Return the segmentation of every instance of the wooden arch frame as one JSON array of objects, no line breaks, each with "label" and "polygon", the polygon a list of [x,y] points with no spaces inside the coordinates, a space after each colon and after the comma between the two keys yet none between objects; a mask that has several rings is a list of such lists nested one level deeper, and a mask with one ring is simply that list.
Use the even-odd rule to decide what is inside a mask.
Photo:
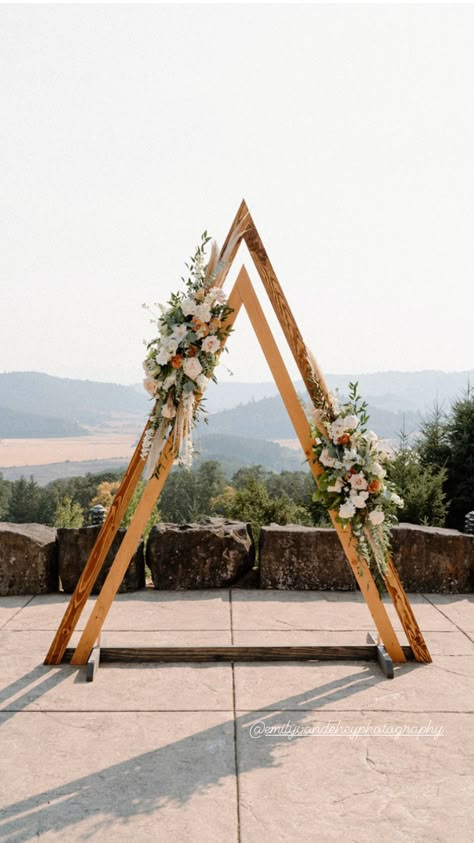
[{"label": "wooden arch frame", "polygon": [[[350,528],[343,529],[336,519],[336,512],[330,515],[350,565],[378,632],[378,641],[366,647],[231,647],[191,648],[103,649],[100,657],[106,660],[224,660],[377,657],[387,676],[393,676],[393,662],[404,663],[408,658],[425,663],[431,662],[431,657],[393,563],[389,561],[385,583],[409,643],[408,647],[401,646],[365,560],[357,556]],[[167,441],[160,458],[158,471],[148,482],[136,511],[105,581],[76,649],[72,650],[67,647],[136,487],[145,464],[140,452],[143,438],[147,424],[97,539],[46,656],[45,664],[58,664],[65,659],[76,665],[91,663],[91,679],[100,654],[97,645],[103,624],[175,458],[171,435]],[[221,250],[221,256],[227,251],[223,282],[233,262],[242,238],[246,244],[280,324],[312,401],[316,406],[315,383],[327,394],[325,380],[305,344],[246,204],[243,200]],[[228,300],[232,311],[226,323],[232,327],[242,306],[246,309],[316,481],[323,468],[312,459],[312,436],[310,427],[245,267],[242,266]]]}]

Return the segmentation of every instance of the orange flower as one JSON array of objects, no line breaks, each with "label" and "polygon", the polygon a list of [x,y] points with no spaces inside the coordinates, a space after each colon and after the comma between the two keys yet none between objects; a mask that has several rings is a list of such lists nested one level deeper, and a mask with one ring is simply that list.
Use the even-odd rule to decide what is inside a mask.
[{"label": "orange flower", "polygon": [[210,320],[209,327],[211,333],[217,333],[221,327],[222,323],[221,324],[221,320],[216,317]]},{"label": "orange flower", "polygon": [[350,441],[350,435],[347,433],[345,433],[339,437],[337,441],[339,442],[337,443],[343,445],[349,443]]},{"label": "orange flower", "polygon": [[182,366],[182,355],[176,354],[178,355],[176,355],[172,357],[170,362],[173,368],[178,369]]},{"label": "orange flower", "polygon": [[197,355],[198,351],[198,347],[194,345],[190,345],[187,352],[189,357],[194,357]]},{"label": "orange flower", "polygon": [[209,332],[209,328],[207,324],[203,322],[197,317],[193,317],[192,321],[192,325],[195,332],[201,337],[207,336]]},{"label": "orange flower", "polygon": [[373,494],[379,492],[382,486],[381,482],[378,478],[374,478],[368,486],[368,491]]}]

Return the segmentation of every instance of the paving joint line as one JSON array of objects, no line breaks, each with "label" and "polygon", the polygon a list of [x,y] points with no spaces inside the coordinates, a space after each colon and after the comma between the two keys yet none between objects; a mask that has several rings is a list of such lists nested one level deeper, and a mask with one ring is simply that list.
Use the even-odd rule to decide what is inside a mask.
[{"label": "paving joint line", "polygon": [[0,630],[2,630],[6,627],[9,622],[14,620],[21,611],[25,608],[32,602],[36,595],[32,595],[26,603],[17,610],[13,616],[6,621],[5,622],[0,628]]},{"label": "paving joint line", "polygon": [[472,640],[466,631],[463,630],[457,623],[447,616],[447,614],[427,597],[428,596],[423,595],[427,601],[429,605],[430,605],[434,608],[454,626],[460,632],[472,643]]}]

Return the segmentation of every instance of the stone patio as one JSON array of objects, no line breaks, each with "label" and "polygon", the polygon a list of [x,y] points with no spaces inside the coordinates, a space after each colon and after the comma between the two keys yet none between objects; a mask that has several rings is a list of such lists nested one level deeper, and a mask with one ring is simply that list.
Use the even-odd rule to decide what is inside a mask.
[{"label": "stone patio", "polygon": [[[433,664],[397,666],[394,680],[385,679],[375,662],[325,662],[252,664],[102,665],[93,683],[86,683],[83,670],[68,666],[44,667],[42,662],[69,598],[58,594],[35,597],[0,597],[0,702],[0,841],[75,841],[197,843],[325,841],[441,841],[472,841],[474,809],[474,595],[409,595],[434,660]],[[142,591],[117,597],[104,628],[104,645],[305,644],[365,644],[367,631],[373,628],[366,605],[358,593],[247,591],[241,589],[193,592]],[[391,606],[389,610],[397,630],[401,628]]]}]

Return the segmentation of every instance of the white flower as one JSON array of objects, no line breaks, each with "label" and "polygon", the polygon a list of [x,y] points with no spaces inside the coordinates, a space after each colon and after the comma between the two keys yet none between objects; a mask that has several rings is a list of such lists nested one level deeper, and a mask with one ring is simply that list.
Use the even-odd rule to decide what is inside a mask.
[{"label": "white flower", "polygon": [[223,290],[216,287],[210,289],[208,294],[206,298],[208,302],[212,304],[212,303],[216,301],[220,304],[224,304],[226,301],[226,296]]},{"label": "white flower", "polygon": [[345,450],[344,458],[343,461],[344,467],[348,469],[352,467],[352,465],[360,461],[361,458],[356,449]]},{"label": "white flower", "polygon": [[204,392],[207,387],[209,383],[209,379],[203,374],[201,374],[196,378],[196,383],[198,387],[201,392]]},{"label": "white flower", "polygon": [[319,460],[322,464],[328,467],[333,467],[336,461],[333,457],[331,457],[327,448],[324,448],[321,453]]},{"label": "white flower", "polygon": [[383,522],[385,517],[383,511],[379,509],[376,509],[369,513],[369,519],[371,523],[375,526],[379,525]]},{"label": "white flower", "polygon": [[394,493],[392,493],[390,498],[392,503],[399,507],[403,507],[404,505],[404,501],[398,494]]},{"label": "white flower", "polygon": [[356,508],[365,508],[367,499],[369,497],[369,493],[365,491],[360,491],[358,494],[356,491],[352,490],[350,494],[350,499],[353,504]]},{"label": "white flower", "polygon": [[168,376],[166,378],[163,383],[163,391],[168,392],[171,387],[172,386],[173,386],[176,381],[176,370],[172,370],[174,371]]},{"label": "white flower", "polygon": [[354,506],[351,501],[347,501],[340,506],[338,515],[342,519],[349,519],[353,517],[356,511]]},{"label": "white flower", "polygon": [[173,355],[165,347],[161,347],[156,357],[156,363],[161,366],[166,365],[169,361]]},{"label": "white flower", "polygon": [[192,357],[190,358],[186,358],[183,363],[183,368],[184,374],[192,380],[196,381],[197,377],[202,373],[202,366],[197,357]]},{"label": "white flower", "polygon": [[369,430],[366,434],[366,438],[368,442],[372,444],[376,444],[377,443],[379,439],[378,435],[374,432]]},{"label": "white flower", "polygon": [[337,444],[337,440],[342,436],[345,431],[344,420],[341,418],[337,418],[329,427],[329,432],[332,439]]},{"label": "white flower", "polygon": [[356,415],[352,414],[347,416],[343,418],[344,426],[344,431],[355,430],[359,424],[359,420]]},{"label": "white flower", "polygon": [[189,298],[189,297],[182,301],[180,306],[184,316],[195,315],[198,305],[194,298]]},{"label": "white flower", "polygon": [[195,316],[202,322],[207,323],[211,320],[211,314],[210,305],[204,303],[197,306],[194,312]]},{"label": "white flower", "polygon": [[177,352],[178,342],[174,339],[170,337],[165,340],[166,341],[162,344],[166,350],[170,355],[170,356],[174,356]]},{"label": "white flower", "polygon": [[185,324],[177,324],[179,325],[174,325],[172,330],[171,337],[179,343],[182,339],[186,336],[188,328]]},{"label": "white flower", "polygon": [[366,490],[368,486],[367,480],[364,475],[362,471],[351,476],[349,481],[353,490]]},{"label": "white flower", "polygon": [[213,336],[207,336],[202,343],[202,350],[206,352],[215,353],[220,347],[220,342],[217,337]]},{"label": "white flower", "polygon": [[333,485],[331,485],[327,487],[327,491],[330,492],[340,493],[342,490],[344,484],[341,478],[337,478]]},{"label": "white flower", "polygon": [[157,389],[157,382],[152,379],[148,377],[143,380],[143,384],[145,388],[149,395],[154,396],[155,396]]},{"label": "white flower", "polygon": [[371,467],[371,473],[376,477],[380,478],[384,478],[386,474],[385,470],[378,462],[374,462]]}]

